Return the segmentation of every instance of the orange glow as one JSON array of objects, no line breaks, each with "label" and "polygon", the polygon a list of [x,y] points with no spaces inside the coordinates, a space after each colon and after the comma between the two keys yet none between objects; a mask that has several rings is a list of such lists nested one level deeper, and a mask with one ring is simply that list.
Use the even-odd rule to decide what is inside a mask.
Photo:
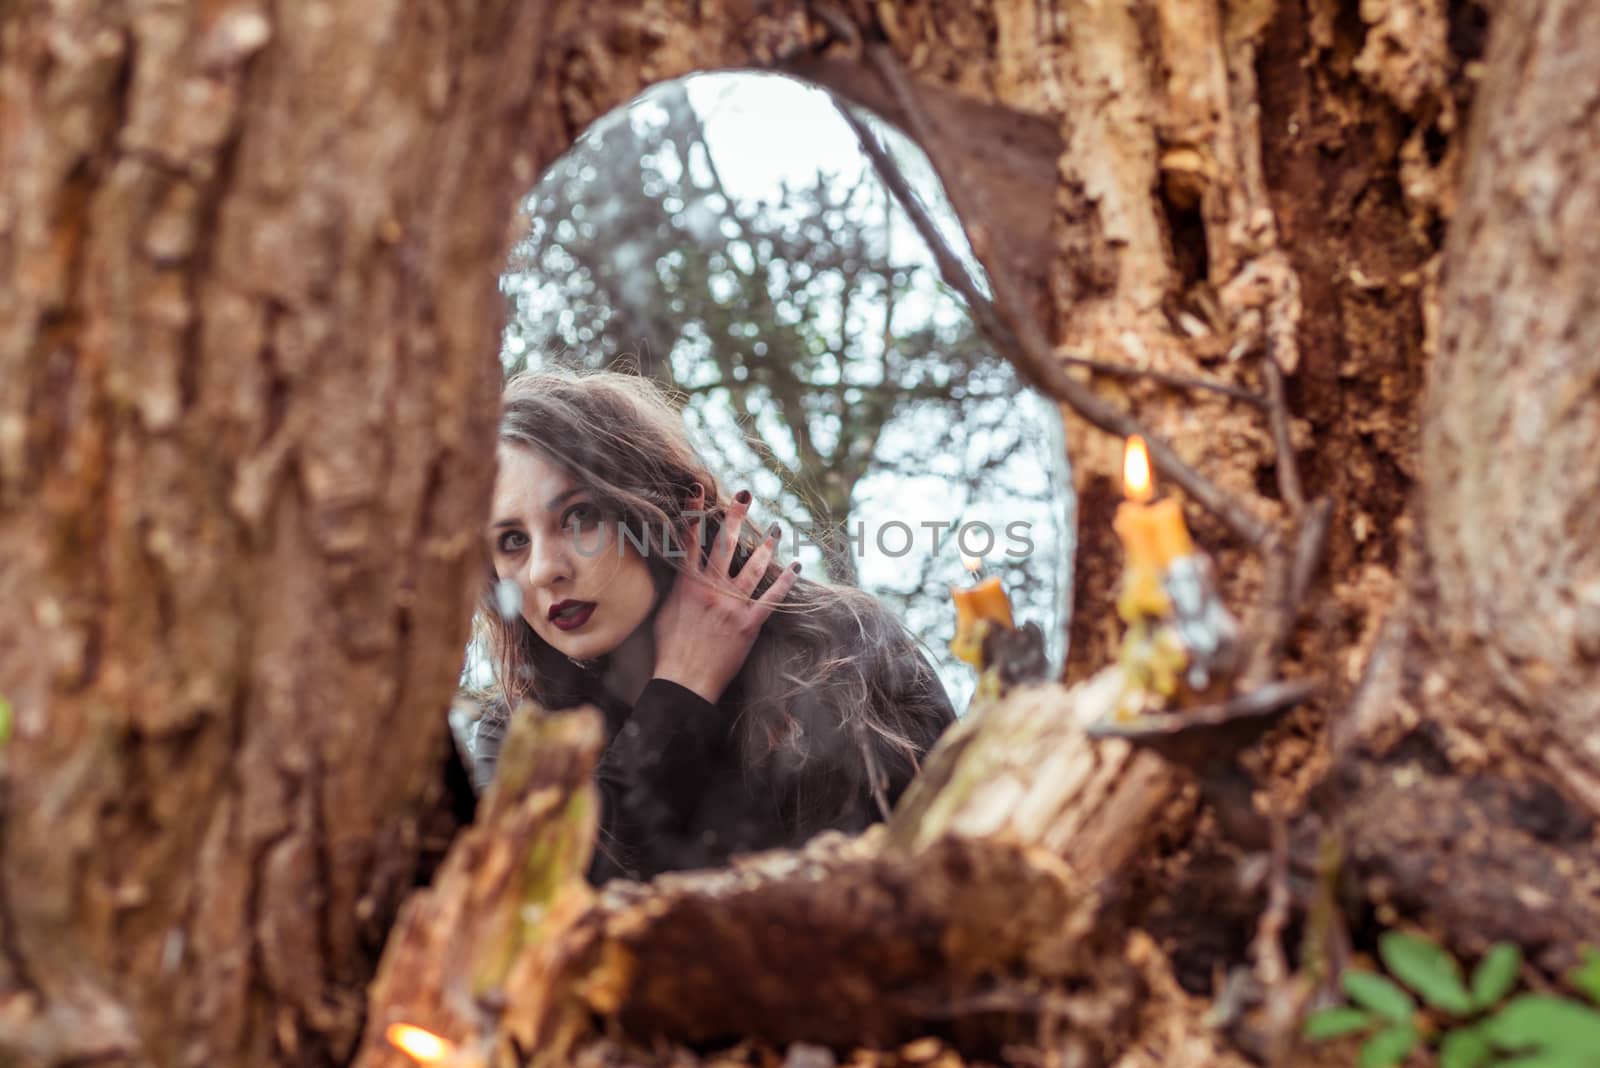
[{"label": "orange glow", "polygon": [[991,577],[969,588],[950,588],[957,615],[957,633],[949,648],[957,657],[981,669],[985,666],[982,655],[982,639],[985,632],[994,628],[1013,629],[1015,625],[1009,600],[999,577]]},{"label": "orange glow", "polygon": [[445,1062],[454,1052],[454,1045],[447,1040],[419,1027],[402,1023],[390,1024],[384,1033],[387,1041],[422,1065],[429,1066]]},{"label": "orange glow", "polygon": [[1129,499],[1141,503],[1150,501],[1153,495],[1153,488],[1149,458],[1146,444],[1141,436],[1135,435],[1127,440],[1124,461],[1124,494]]}]

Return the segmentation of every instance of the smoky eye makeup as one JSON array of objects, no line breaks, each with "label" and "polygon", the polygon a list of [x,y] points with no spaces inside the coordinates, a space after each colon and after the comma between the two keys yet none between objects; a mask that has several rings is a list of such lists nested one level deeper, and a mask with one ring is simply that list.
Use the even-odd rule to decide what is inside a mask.
[{"label": "smoky eye makeup", "polygon": [[605,517],[602,509],[592,501],[581,500],[568,505],[561,513],[557,525],[564,528],[569,526],[590,527],[599,523]]},{"label": "smoky eye makeup", "polygon": [[527,536],[524,532],[514,529],[506,529],[495,533],[494,544],[496,551],[502,554],[509,554],[517,552],[526,547],[528,540]]}]

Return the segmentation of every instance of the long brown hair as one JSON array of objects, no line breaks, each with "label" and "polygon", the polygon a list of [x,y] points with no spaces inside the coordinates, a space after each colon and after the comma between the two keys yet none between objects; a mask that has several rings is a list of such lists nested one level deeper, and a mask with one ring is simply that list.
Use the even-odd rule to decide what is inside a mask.
[{"label": "long brown hair", "polygon": [[[948,707],[936,677],[902,625],[869,593],[801,578],[767,620],[744,665],[720,703],[736,710],[737,739],[747,768],[770,762],[793,774],[810,764],[848,769],[874,787],[896,770],[872,766],[886,759],[914,771],[920,753],[943,726]],[[546,371],[519,375],[508,383],[503,394],[500,441],[530,449],[565,469],[647,548],[646,561],[659,593],[665,593],[687,562],[683,546],[662,544],[662,531],[683,532],[696,482],[705,489],[706,541],[715,536],[730,500],[690,441],[680,415],[660,387],[640,376],[610,371]],[[530,699],[548,709],[567,707],[598,696],[598,675],[545,644],[518,613],[500,613],[495,602],[493,565],[489,563],[478,620],[495,664],[497,685],[508,709]],[[741,566],[760,539],[747,524],[735,555]],[[831,812],[802,813],[802,822],[826,826]],[[775,579],[782,565],[774,560],[758,589]],[[822,746],[849,745],[855,753],[818,751]]]}]

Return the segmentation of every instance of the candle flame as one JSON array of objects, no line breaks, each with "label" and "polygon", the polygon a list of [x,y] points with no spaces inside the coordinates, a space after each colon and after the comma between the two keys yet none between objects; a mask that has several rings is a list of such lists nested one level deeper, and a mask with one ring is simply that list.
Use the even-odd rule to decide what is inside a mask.
[{"label": "candle flame", "polygon": [[1124,492],[1128,499],[1142,503],[1150,501],[1153,495],[1153,488],[1149,458],[1146,444],[1141,436],[1135,435],[1127,440],[1124,461]]},{"label": "candle flame", "polygon": [[974,574],[979,571],[983,563],[983,557],[971,556],[963,552],[960,554],[963,565],[967,571]]},{"label": "candle flame", "polygon": [[424,1066],[439,1064],[451,1056],[454,1051],[453,1043],[425,1029],[404,1023],[390,1024],[384,1034],[388,1042]]}]

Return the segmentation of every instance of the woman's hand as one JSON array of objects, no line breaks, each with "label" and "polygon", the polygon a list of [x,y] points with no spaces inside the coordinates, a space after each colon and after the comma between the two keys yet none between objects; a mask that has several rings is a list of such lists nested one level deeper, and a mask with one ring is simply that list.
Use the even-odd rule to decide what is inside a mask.
[{"label": "woman's hand", "polygon": [[[711,703],[717,701],[739,671],[767,618],[796,582],[800,566],[798,562],[784,569],[759,599],[753,593],[773,557],[779,532],[775,524],[735,577],[730,575],[735,548],[752,499],[748,491],[742,491],[728,508],[721,530],[706,562],[701,561],[702,516],[691,521],[685,533],[688,555],[685,568],[679,575],[654,616],[655,676],[680,684]],[[699,489],[689,504],[690,511],[703,512],[705,491]]]}]

